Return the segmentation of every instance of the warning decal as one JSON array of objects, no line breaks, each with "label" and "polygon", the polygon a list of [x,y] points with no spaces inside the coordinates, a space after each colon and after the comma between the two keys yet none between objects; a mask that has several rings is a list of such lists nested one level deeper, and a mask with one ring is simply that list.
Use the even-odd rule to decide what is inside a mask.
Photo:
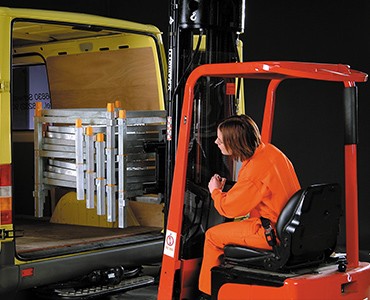
[{"label": "warning decal", "polygon": [[235,83],[229,82],[227,83],[226,84],[226,95],[235,95]]},{"label": "warning decal", "polygon": [[166,236],[165,240],[164,249],[163,253],[166,255],[171,257],[174,258],[174,256],[176,240],[177,233],[170,230],[167,230],[166,232]]}]

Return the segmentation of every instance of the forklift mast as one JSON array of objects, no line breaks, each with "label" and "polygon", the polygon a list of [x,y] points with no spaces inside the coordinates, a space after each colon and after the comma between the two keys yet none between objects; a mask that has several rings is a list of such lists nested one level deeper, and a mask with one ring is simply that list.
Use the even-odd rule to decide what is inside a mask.
[{"label": "forklift mast", "polygon": [[[237,51],[242,48],[238,37],[244,31],[245,7],[245,0],[171,0],[170,5],[168,65],[168,84],[167,157],[165,203],[165,220],[166,220],[173,179],[174,161],[177,145],[182,103],[186,79],[192,70],[201,64],[235,62],[241,62],[241,54]],[[212,157],[213,161],[222,161],[221,156],[213,145],[215,129],[217,125],[217,121],[229,115],[237,113],[242,104],[240,98],[240,84],[235,84],[235,79],[226,80],[217,78],[206,78],[197,84],[195,95],[196,103],[192,128],[192,141],[189,150],[192,154],[189,164],[189,180],[205,188],[210,175],[214,170],[203,167],[208,163],[204,162]],[[230,172],[227,162],[223,168],[225,172]],[[214,166],[214,169],[220,170],[220,166]],[[206,158],[205,153],[210,153]]]},{"label": "forklift mast", "polygon": [[[245,0],[172,0],[170,6],[168,69],[168,81],[167,158],[164,220],[168,218],[169,201],[171,193],[174,167],[179,133],[181,111],[186,80],[193,69],[200,65],[214,63],[241,62],[239,35],[244,31],[244,24]],[[243,105],[241,98],[241,86],[235,78],[229,79],[207,77],[198,82],[195,89],[195,96],[194,117],[192,121],[192,135],[189,147],[189,160],[187,172],[187,186],[183,232],[184,238],[183,242],[186,252],[181,254],[188,258],[199,257],[203,244],[204,231],[209,225],[218,223],[220,217],[211,209],[206,187],[211,174],[217,171],[229,178],[233,173],[233,164],[231,160],[223,158],[214,143],[217,122],[230,115],[238,113]]]}]

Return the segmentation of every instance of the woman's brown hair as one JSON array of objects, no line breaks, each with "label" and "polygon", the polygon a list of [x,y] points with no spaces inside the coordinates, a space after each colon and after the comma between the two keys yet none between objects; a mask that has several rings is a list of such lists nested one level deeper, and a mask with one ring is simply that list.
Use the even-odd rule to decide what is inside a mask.
[{"label": "woman's brown hair", "polygon": [[236,115],[227,118],[221,122],[218,126],[218,128],[222,134],[223,143],[227,151],[230,152],[233,159],[239,159],[243,161],[250,158],[254,153],[256,149],[261,143],[261,137],[259,129],[255,122],[249,116],[245,115]]}]

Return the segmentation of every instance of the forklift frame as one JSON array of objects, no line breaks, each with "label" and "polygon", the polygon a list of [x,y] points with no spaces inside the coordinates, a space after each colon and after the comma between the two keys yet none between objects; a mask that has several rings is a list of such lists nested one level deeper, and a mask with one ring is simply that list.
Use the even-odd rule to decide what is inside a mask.
[{"label": "forklift frame", "polygon": [[[297,278],[290,287],[292,296],[301,294],[294,291],[296,285],[297,290],[301,288],[309,295],[314,285],[318,283],[318,277],[326,277],[323,282],[331,284],[325,288],[331,290],[338,282],[344,291],[344,285],[341,281],[343,276],[351,277],[350,284],[358,280],[357,289],[350,291],[354,297],[359,297],[361,293],[369,293],[370,281],[370,263],[359,263],[359,256],[357,161],[357,132],[358,106],[356,82],[366,82],[368,77],[365,73],[351,69],[349,65],[300,62],[287,61],[283,62],[262,61],[256,62],[208,64],[197,67],[188,77],[185,88],[182,112],[180,122],[178,143],[170,203],[164,245],[162,266],[158,294],[158,299],[173,299],[175,280],[180,286],[177,291],[180,299],[189,298],[196,289],[197,279],[195,275],[202,259],[185,260],[180,257],[181,237],[182,230],[184,197],[186,182],[186,174],[188,163],[188,145],[190,137],[193,110],[194,88],[198,80],[203,77],[245,78],[270,80],[267,91],[262,126],[262,140],[267,143],[271,142],[276,93],[276,89],[284,79],[308,79],[337,82],[342,82],[344,86],[345,136],[344,154],[345,158],[345,194],[346,216],[346,236],[351,238],[346,240],[347,268],[347,273],[342,276],[338,276],[337,271],[320,275],[310,284],[297,284]],[[232,284],[224,290],[238,296],[238,287]],[[266,297],[264,286],[254,288],[254,293],[260,290]],[[320,283],[318,289],[324,287]]]}]

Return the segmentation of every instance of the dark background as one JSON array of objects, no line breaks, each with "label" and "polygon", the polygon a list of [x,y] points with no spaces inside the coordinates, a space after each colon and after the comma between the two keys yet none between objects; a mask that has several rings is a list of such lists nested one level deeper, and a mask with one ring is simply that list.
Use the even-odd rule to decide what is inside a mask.
[{"label": "dark background", "polygon": [[[370,73],[370,2],[365,0],[338,1],[246,0],[246,26],[241,38],[244,44],[244,61],[263,60],[283,60],[348,64],[354,69]],[[283,150],[289,157],[295,166],[302,185],[326,181],[339,182],[344,187],[344,182],[342,86],[336,83],[308,82],[298,80],[282,83],[278,93],[278,100],[274,125],[273,143]],[[79,12],[112,17],[156,25],[162,31],[166,50],[168,49],[168,22],[169,0],[142,0],[128,1],[96,0],[10,1],[0,1],[2,6],[48,9]],[[368,215],[370,211],[370,183],[370,138],[369,134],[370,124],[370,83],[359,83],[359,133],[358,158],[360,239],[362,258],[370,259],[370,223]],[[260,125],[263,109],[264,83],[252,82],[246,84],[246,110]],[[341,240],[345,239],[343,230]]]}]

